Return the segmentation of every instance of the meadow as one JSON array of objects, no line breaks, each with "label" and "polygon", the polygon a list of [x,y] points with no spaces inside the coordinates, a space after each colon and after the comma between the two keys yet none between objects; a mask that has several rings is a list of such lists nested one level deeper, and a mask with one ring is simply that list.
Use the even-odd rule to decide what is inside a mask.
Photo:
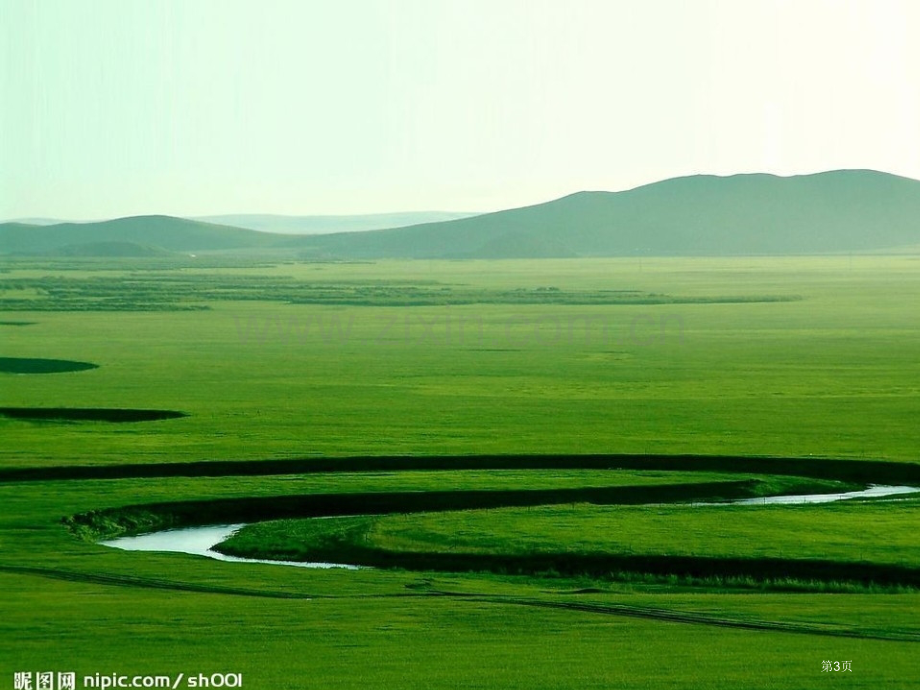
[{"label": "meadow", "polygon": [[624,573],[676,575],[711,583],[723,580],[768,588],[818,588],[819,581],[836,587],[848,581],[919,587],[920,545],[916,541],[917,500],[904,499],[896,504],[888,501],[811,505],[729,506],[691,503],[643,505],[557,504],[523,508],[477,509],[387,516],[265,521],[250,525],[217,547],[222,553],[259,559],[332,562],[384,567],[393,565],[414,570],[519,572],[527,574],[551,573],[571,576],[622,577]]},{"label": "meadow", "polygon": [[[692,505],[713,498],[833,490],[858,484],[919,481],[920,262],[907,255],[784,258],[252,263],[239,258],[6,261],[0,279],[0,409],[0,476],[0,683],[11,683],[15,671],[146,674],[241,672],[246,687],[755,688],[819,686],[828,675],[850,687],[911,687],[920,633],[915,500],[891,500],[819,506],[715,507]],[[302,556],[343,543],[390,554],[376,569],[326,571],[221,562],[178,554],[122,552],[95,544],[101,536],[232,518],[235,513],[268,521],[242,531],[246,549],[291,547]],[[585,555],[655,557],[657,571],[621,560],[600,569],[558,567]],[[776,567],[819,561],[851,569],[789,571],[790,578],[757,576],[767,559]],[[471,566],[404,559],[406,553],[488,556]],[[295,519],[331,511],[375,507],[387,515],[318,521]],[[546,567],[494,567],[524,555],[569,554]],[[707,577],[686,577],[689,556],[717,563]],[[823,660],[851,660],[853,672],[822,672]],[[718,570],[728,562],[755,564],[746,571]],[[885,580],[880,569],[897,567],[900,576]]]}]

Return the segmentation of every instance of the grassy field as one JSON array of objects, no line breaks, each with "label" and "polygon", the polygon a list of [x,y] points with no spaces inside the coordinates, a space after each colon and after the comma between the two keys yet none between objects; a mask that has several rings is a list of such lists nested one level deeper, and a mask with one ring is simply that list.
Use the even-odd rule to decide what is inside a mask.
[{"label": "grassy field", "polygon": [[[333,281],[433,280],[496,287],[555,285],[570,289],[634,289],[689,296],[761,294],[804,297],[796,302],[625,306],[495,305],[408,307],[296,305],[280,302],[213,302],[207,312],[14,312],[35,325],[3,328],[4,356],[79,360],[100,365],[98,369],[50,377],[3,376],[4,407],[101,407],[165,409],[187,412],[190,417],[133,428],[105,425],[56,427],[53,436],[31,423],[2,421],[4,464],[157,462],[191,459],[292,457],[369,454],[518,453],[688,453],[913,459],[917,448],[920,372],[915,305],[920,297],[920,279],[913,259],[840,259],[727,261],[624,261],[294,265],[234,272]],[[116,284],[121,274],[105,272]]]},{"label": "grassy field", "polygon": [[[914,256],[808,258],[595,260],[246,264],[234,261],[6,262],[0,283],[0,408],[36,411],[0,419],[0,689],[20,670],[139,674],[241,672],[248,688],[354,687],[773,688],[845,683],[849,687],[912,687],[920,630],[920,595],[911,587],[793,592],[738,589],[730,582],[598,577],[595,572],[503,574],[490,567],[457,572],[392,569],[326,571],[218,562],[190,555],[116,552],[84,537],[159,524],[171,514],[178,524],[243,510],[365,503],[396,495],[407,510],[444,491],[471,501],[517,501],[594,491],[592,500],[618,503],[673,487],[687,497],[702,483],[709,494],[747,495],[815,484],[823,458],[898,462],[911,477],[920,442],[920,320],[920,264]],[[676,557],[819,559],[916,570],[915,501],[784,508],[590,505],[574,500],[551,505],[392,516],[356,523],[380,549],[510,555],[560,551]],[[596,468],[456,469],[438,466],[438,456],[587,454],[611,455],[610,464]],[[705,467],[688,458],[686,472],[610,470],[617,454],[717,457]],[[742,457],[796,458],[808,480],[770,477],[748,470]],[[415,456],[437,468],[386,470],[391,456]],[[852,673],[821,673],[823,660],[852,660]],[[137,411],[182,412],[184,417],[134,422]],[[82,371],[50,371],[44,359],[81,363]],[[382,459],[374,472],[352,464],[356,456]],[[73,466],[104,468],[111,478],[81,475]],[[333,464],[314,474],[293,459]],[[845,477],[838,464],[828,463],[827,480]],[[82,532],[64,520],[89,513]],[[891,463],[881,463],[878,477],[892,479]],[[118,522],[129,506],[138,522]],[[34,471],[29,481],[3,471]]]},{"label": "grassy field", "polygon": [[[422,548],[459,552],[488,552],[536,553],[554,551],[577,553],[618,552],[675,555],[707,554],[717,556],[741,555],[751,558],[829,559],[920,566],[920,547],[915,532],[920,504],[908,498],[902,503],[885,502],[790,506],[604,506],[546,507],[528,510],[506,509],[381,518],[370,527],[367,537],[372,544],[395,551]],[[861,541],[855,550],[853,536],[859,533]]]},{"label": "grassy field", "polygon": [[898,501],[850,502],[822,505],[724,506],[692,504],[641,506],[563,505],[346,518],[266,521],[248,526],[218,547],[226,554],[263,559],[333,562],[421,570],[482,570],[624,578],[624,572],[656,574],[751,587],[816,589],[840,587],[845,580],[920,587],[920,545],[916,538],[918,500],[906,499]]}]

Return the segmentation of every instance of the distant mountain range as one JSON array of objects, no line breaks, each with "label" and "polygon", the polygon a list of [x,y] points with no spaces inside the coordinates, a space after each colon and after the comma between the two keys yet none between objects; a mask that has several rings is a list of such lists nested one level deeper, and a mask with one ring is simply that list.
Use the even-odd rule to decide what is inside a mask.
[{"label": "distant mountain range", "polygon": [[122,243],[134,243],[141,251],[258,253],[324,259],[430,258],[499,258],[801,254],[884,251],[920,245],[920,181],[869,170],[847,170],[792,177],[752,174],[723,177],[701,175],[671,179],[622,192],[581,192],[542,204],[481,215],[386,229],[311,235],[282,234],[165,216],[148,216],[93,223],[40,226],[17,223],[0,224],[0,252],[10,254],[84,254],[79,245],[101,245],[98,251],[112,251],[112,242],[123,255],[130,250]]},{"label": "distant mountain range", "polygon": [[[19,218],[3,221],[3,223],[34,225],[45,226],[66,223],[75,221],[61,219],[47,218],[41,218],[35,217],[33,218]],[[100,222],[98,221],[79,221],[82,222]]]}]

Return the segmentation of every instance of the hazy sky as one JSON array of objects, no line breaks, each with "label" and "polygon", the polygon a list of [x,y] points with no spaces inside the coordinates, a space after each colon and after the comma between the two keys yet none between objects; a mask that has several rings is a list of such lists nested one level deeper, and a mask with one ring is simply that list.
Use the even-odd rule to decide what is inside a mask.
[{"label": "hazy sky", "polygon": [[34,216],[96,218],[152,213],[186,215],[240,212],[310,214],[429,210],[492,210],[543,201],[582,189],[619,190],[682,174],[766,171],[784,174],[867,167],[920,178],[920,0],[557,0],[255,0],[1,0],[0,13],[0,218]]}]

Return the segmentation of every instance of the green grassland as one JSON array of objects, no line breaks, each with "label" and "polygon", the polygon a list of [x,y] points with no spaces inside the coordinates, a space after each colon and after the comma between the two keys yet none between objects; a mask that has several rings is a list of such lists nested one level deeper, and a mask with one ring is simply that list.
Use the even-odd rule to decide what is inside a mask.
[{"label": "green grassland", "polygon": [[57,427],[53,436],[34,423],[2,421],[4,464],[158,462],[191,459],[292,457],[369,454],[520,453],[687,453],[915,459],[918,436],[920,362],[914,305],[920,301],[920,276],[913,258],[815,259],[588,261],[280,265],[245,273],[349,281],[435,279],[494,288],[630,289],[695,297],[760,294],[804,297],[794,302],[657,305],[466,305],[435,307],[296,305],[279,302],[213,302],[208,312],[16,312],[35,325],[3,329],[4,356],[73,359],[100,364],[96,370],[44,377],[2,377],[3,406],[152,408],[185,411],[190,417],[131,428],[96,425]]},{"label": "green grassland", "polygon": [[663,575],[719,578],[750,586],[805,587],[809,577],[830,580],[858,576],[916,587],[920,584],[920,545],[916,538],[918,501],[909,499],[901,501],[853,502],[822,505],[721,506],[692,504],[641,506],[564,505],[311,520],[266,521],[250,525],[219,546],[222,553],[261,559],[338,562],[374,566],[393,566],[422,570],[482,570],[562,573],[598,577],[623,576],[623,570],[641,571],[643,565]]},{"label": "green grassland", "polygon": [[[635,553],[668,557],[816,559],[916,569],[915,501],[784,507],[631,506],[618,504],[674,486],[699,501],[692,487],[718,482],[709,495],[748,495],[814,488],[824,458],[841,458],[871,479],[861,461],[878,461],[881,479],[914,471],[920,439],[920,262],[907,256],[721,259],[636,259],[247,264],[241,259],[6,261],[0,290],[0,357],[12,360],[68,360],[98,365],[83,371],[38,374],[0,372],[0,408],[179,411],[188,416],[150,421],[0,418],[0,685],[20,670],[73,670],[83,673],[243,672],[246,687],[756,688],[811,687],[838,681],[850,687],[912,687],[920,630],[920,596],[912,585],[771,591],[709,579],[601,577],[591,573],[503,573],[494,568],[420,571],[393,561],[393,568],[330,571],[220,562],[188,555],[118,551],[95,544],[90,537],[195,521],[258,505],[295,506],[306,515],[310,501],[372,502],[372,496],[435,496],[442,492],[510,502],[502,508],[351,519],[380,550],[465,552],[499,557],[532,552]],[[452,469],[438,457],[582,455],[610,456],[609,465],[590,468]],[[525,492],[601,491],[590,501],[513,507]],[[798,479],[749,471],[743,458],[794,458],[804,468]],[[303,525],[351,523],[328,520],[286,523],[278,539],[311,545]],[[687,456],[685,473],[635,465],[649,456]],[[432,466],[387,471],[387,461],[409,455]],[[825,660],[853,660],[853,673],[821,674]],[[245,530],[265,547],[273,522]],[[827,481],[854,479],[828,461]],[[81,475],[73,466],[105,469],[108,479]],[[375,472],[354,463],[359,457],[380,459]],[[629,469],[610,471],[620,455],[631,456]]]},{"label": "green grassland", "polygon": [[[920,565],[920,547],[915,532],[920,505],[913,499],[901,504],[887,502],[792,506],[630,506],[626,507],[558,506],[527,510],[507,509],[379,518],[367,531],[368,541],[385,549],[406,550],[419,547],[450,552],[490,552],[535,553],[557,550],[565,552],[619,552],[679,555],[705,554],[777,558],[790,555],[802,559],[815,558]],[[860,534],[860,547],[854,550],[853,535]]]}]

